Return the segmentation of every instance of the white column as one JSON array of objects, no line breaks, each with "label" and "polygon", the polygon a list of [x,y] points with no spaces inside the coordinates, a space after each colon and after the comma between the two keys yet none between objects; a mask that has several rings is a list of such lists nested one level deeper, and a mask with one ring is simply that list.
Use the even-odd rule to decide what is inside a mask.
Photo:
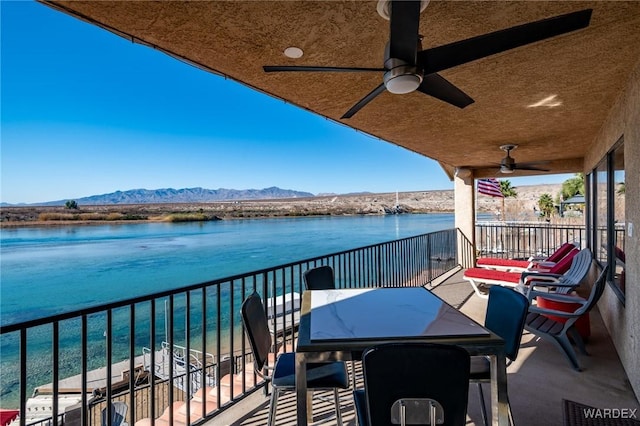
[{"label": "white column", "polygon": [[454,185],[455,227],[462,233],[463,237],[459,237],[458,244],[458,258],[462,266],[466,268],[475,266],[475,195],[474,180],[472,171],[467,169],[457,169],[454,178]]}]

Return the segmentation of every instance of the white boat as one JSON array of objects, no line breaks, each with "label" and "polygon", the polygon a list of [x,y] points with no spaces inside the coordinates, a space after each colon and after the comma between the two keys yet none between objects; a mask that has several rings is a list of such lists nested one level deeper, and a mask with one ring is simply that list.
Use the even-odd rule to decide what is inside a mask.
[{"label": "white boat", "polygon": [[[270,296],[267,300],[266,312],[269,323],[269,327],[272,334],[281,334],[284,332],[296,327],[299,323],[300,317],[300,308],[301,298],[299,292],[290,292],[283,295],[275,296],[275,309],[274,306],[274,298]],[[293,316],[293,322],[290,320]]]}]

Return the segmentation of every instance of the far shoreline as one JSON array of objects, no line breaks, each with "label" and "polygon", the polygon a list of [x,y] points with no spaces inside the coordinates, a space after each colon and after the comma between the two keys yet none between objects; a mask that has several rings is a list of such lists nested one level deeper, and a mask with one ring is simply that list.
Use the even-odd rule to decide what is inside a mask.
[{"label": "far shoreline", "polygon": [[[231,200],[210,202],[158,203],[95,205],[79,205],[77,209],[70,209],[64,206],[0,206],[0,229],[35,227],[47,228],[69,226],[86,226],[163,223],[200,222],[206,221],[266,218],[289,218],[296,217],[388,215],[396,213],[407,214],[455,213],[454,190],[426,190],[424,191],[320,196],[303,198],[248,200]],[[505,199],[505,221],[526,221],[539,219],[535,215],[538,198],[544,193],[553,194],[560,190],[562,184],[543,184],[517,187],[518,197]],[[504,199],[480,195],[476,199],[478,212],[500,215]]]},{"label": "far shoreline", "polygon": [[[38,228],[36,227],[49,228],[71,226],[93,226],[116,225],[146,224],[155,223],[175,224],[184,223],[203,223],[223,221],[238,220],[271,219],[301,218],[310,217],[325,217],[329,216],[336,217],[363,216],[372,216],[393,215],[382,213],[356,213],[352,214],[342,214],[338,215],[332,214],[302,215],[270,215],[246,217],[228,217],[205,220],[194,220],[172,221],[157,219],[117,220],[82,220],[42,221],[6,221],[0,222],[0,229],[31,228]],[[422,211],[420,212],[408,212],[400,214],[453,214],[453,211],[444,211],[426,212]]]}]

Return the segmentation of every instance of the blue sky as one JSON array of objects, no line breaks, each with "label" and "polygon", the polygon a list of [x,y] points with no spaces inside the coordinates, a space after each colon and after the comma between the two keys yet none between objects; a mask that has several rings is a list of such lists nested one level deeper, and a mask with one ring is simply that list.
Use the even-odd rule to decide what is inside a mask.
[{"label": "blue sky", "polygon": [[[451,189],[453,185],[436,162],[389,143],[368,136],[232,82],[187,65],[149,48],[134,44],[106,31],[36,3],[1,1],[1,202],[30,203],[77,198],[120,190],[199,187],[245,189],[275,186],[314,193],[382,192]],[[510,179],[514,185],[563,181],[567,174],[537,178]]]}]

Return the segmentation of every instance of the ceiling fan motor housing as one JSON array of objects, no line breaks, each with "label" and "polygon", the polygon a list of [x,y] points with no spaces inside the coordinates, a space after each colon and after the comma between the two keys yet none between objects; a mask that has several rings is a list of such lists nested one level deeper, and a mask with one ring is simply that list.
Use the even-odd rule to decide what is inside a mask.
[{"label": "ceiling fan motor housing", "polygon": [[419,87],[422,82],[423,77],[418,71],[417,67],[398,59],[392,58],[385,61],[385,68],[389,69],[385,73],[383,78],[385,86],[389,92],[396,94],[406,94],[414,91]]},{"label": "ceiling fan motor housing", "polygon": [[[411,64],[403,60],[390,57],[390,47],[388,42],[385,48],[385,59],[384,66],[386,71],[383,77],[384,85],[389,92],[396,94],[406,94],[414,91],[422,84],[423,77],[422,73],[415,64]],[[421,44],[419,41],[417,50],[421,50]]]},{"label": "ceiling fan motor housing", "polygon": [[513,157],[508,156],[504,158],[503,158],[501,162],[501,166],[512,167],[514,167],[513,166],[515,162],[513,158]]},{"label": "ceiling fan motor housing", "polygon": [[506,152],[506,157],[503,158],[501,162],[500,173],[513,173],[515,168],[515,161],[510,155],[511,150],[516,148],[518,145],[504,145],[499,147]]}]

